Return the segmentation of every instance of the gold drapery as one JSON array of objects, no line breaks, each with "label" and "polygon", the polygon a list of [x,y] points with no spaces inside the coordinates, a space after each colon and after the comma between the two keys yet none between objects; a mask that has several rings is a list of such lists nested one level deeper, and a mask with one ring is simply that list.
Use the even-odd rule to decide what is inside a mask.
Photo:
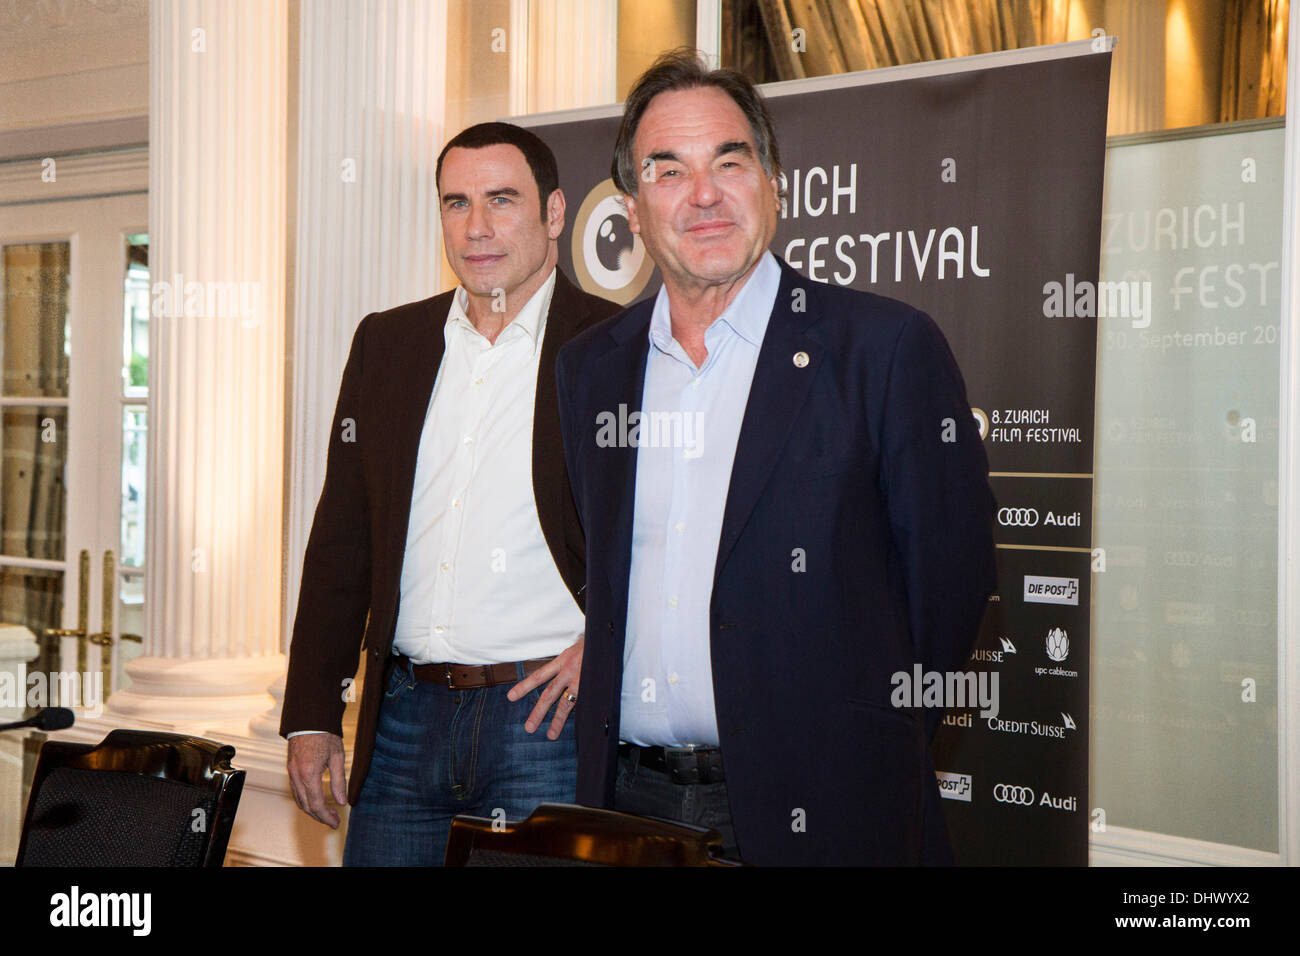
[{"label": "gold drapery", "polygon": [[[976,54],[1066,41],[1070,0],[758,0],[781,79],[793,79]],[[798,41],[792,36],[797,28],[805,31]]]},{"label": "gold drapery", "polygon": [[[749,61],[769,67],[781,81],[1062,42],[1089,34],[1089,23],[1069,23],[1072,6],[1077,18],[1085,7],[1067,0],[734,0],[723,22],[745,22],[741,9],[753,4],[759,11],[768,49],[760,57],[738,49],[743,41],[739,35],[732,45],[742,68]],[[1219,107],[1214,121],[1222,122],[1284,115],[1289,0],[1224,0],[1223,15],[1211,23],[1220,36],[1205,38],[1204,49],[1220,52],[1222,63],[1208,62],[1203,69],[1219,71]]]},{"label": "gold drapery", "polygon": [[[9,245],[0,250],[3,335],[3,376],[0,381],[5,396],[25,398],[64,397],[68,395],[68,358],[65,333],[69,300],[70,244],[66,242]],[[29,405],[0,408],[0,547],[7,556],[56,560],[63,558],[67,493],[63,480],[67,443],[67,409],[59,406]],[[60,627],[62,572],[8,567],[0,569],[0,621],[22,624],[38,634],[46,627]]]},{"label": "gold drapery", "polygon": [[1285,115],[1288,0],[1228,0],[1225,11],[1224,34],[1224,54],[1220,103],[1220,122]]}]

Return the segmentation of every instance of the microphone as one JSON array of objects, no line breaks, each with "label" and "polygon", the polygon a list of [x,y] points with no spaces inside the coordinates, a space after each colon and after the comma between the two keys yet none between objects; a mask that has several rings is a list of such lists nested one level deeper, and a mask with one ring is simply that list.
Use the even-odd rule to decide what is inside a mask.
[{"label": "microphone", "polygon": [[72,726],[75,719],[73,711],[67,708],[55,707],[43,709],[31,717],[25,720],[6,724],[0,724],[0,731],[27,727],[31,727],[43,731],[55,731],[65,729]]}]

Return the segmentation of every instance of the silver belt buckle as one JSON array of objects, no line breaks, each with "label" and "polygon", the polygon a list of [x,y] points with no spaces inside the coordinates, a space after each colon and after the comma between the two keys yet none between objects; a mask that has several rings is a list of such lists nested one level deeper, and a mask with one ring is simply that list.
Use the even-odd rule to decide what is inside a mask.
[{"label": "silver belt buckle", "polygon": [[698,751],[712,749],[703,745],[693,744],[677,745],[663,747],[666,752],[694,753]]},{"label": "silver belt buckle", "polygon": [[[676,773],[693,772],[694,780],[681,781],[673,780],[678,783],[692,783],[701,784],[707,782],[705,778],[710,776],[702,766],[699,757],[699,753],[710,752],[717,749],[711,746],[696,744],[689,744],[676,746],[665,746],[664,751],[669,763],[669,774],[672,779]],[[674,768],[669,754],[689,754],[692,758],[689,762],[683,761],[686,766]]]}]

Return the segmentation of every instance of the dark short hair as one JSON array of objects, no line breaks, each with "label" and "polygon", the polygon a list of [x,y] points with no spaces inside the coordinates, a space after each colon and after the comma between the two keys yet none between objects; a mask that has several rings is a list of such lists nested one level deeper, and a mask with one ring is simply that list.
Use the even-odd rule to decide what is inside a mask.
[{"label": "dark short hair", "polygon": [[527,162],[538,188],[540,201],[540,218],[544,223],[547,219],[546,209],[549,196],[559,187],[557,165],[553,152],[539,137],[529,130],[512,124],[501,122],[485,122],[466,128],[446,143],[437,159],[434,182],[441,197],[441,171],[445,155],[452,148],[478,149],[501,144],[511,145],[519,149]]},{"label": "dark short hair", "polygon": [[611,165],[611,175],[616,186],[625,194],[636,196],[638,175],[633,156],[633,144],[641,118],[653,99],[663,93],[681,90],[712,87],[726,93],[736,104],[749,123],[760,163],[767,174],[779,179],[781,174],[777,141],[770,115],[762,96],[750,81],[740,73],[725,69],[710,70],[696,49],[681,47],[662,54],[637,80],[626,98]]}]

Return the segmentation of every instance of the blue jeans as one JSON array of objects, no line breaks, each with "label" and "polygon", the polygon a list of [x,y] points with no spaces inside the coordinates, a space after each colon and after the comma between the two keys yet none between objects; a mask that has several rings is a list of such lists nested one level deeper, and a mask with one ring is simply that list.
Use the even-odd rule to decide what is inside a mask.
[{"label": "blue jeans", "polygon": [[409,661],[402,665],[392,664],[381,706],[371,763],[356,805],[350,810],[343,862],[345,866],[442,865],[452,817],[459,814],[522,820],[542,802],[574,802],[577,760],[573,719],[568,720],[558,740],[548,740],[550,714],[532,735],[525,731],[524,722],[541,695],[540,687],[512,703],[506,696],[512,684],[458,691],[414,678]]}]

